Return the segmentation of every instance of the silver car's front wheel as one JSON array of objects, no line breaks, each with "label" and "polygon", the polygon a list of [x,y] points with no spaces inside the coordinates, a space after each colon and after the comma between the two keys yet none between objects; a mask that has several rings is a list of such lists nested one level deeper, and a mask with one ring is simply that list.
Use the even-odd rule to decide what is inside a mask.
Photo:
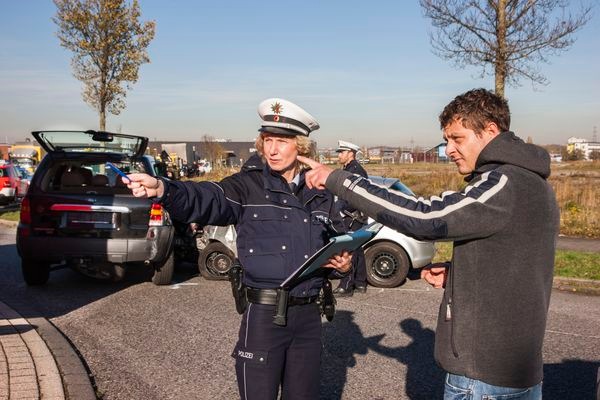
[{"label": "silver car's front wheel", "polygon": [[235,258],[234,254],[223,244],[219,242],[210,242],[204,249],[200,251],[198,262],[199,271],[202,277],[208,280],[228,280],[228,273],[232,266]]},{"label": "silver car's front wheel", "polygon": [[398,286],[405,281],[410,267],[410,263],[407,253],[399,246],[389,242],[379,242],[368,248],[365,252],[365,258],[367,274],[367,281],[372,285],[377,287],[390,288]]}]

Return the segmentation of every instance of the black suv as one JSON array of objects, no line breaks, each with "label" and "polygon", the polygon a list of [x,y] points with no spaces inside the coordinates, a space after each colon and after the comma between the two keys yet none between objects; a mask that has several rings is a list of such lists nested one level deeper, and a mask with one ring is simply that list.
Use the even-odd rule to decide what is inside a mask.
[{"label": "black suv", "polygon": [[89,276],[117,281],[122,278],[129,263],[142,262],[153,269],[152,281],[160,286],[171,282],[174,266],[173,255],[174,229],[167,212],[159,205],[148,199],[134,197],[118,175],[105,164],[110,161],[125,173],[142,172],[155,176],[153,158],[144,155],[149,138],[99,131],[37,131],[31,133],[47,152],[32,178],[30,187],[22,202],[20,220],[17,231],[17,249],[22,261],[22,270],[25,281],[30,285],[46,284],[52,265],[69,266]]}]

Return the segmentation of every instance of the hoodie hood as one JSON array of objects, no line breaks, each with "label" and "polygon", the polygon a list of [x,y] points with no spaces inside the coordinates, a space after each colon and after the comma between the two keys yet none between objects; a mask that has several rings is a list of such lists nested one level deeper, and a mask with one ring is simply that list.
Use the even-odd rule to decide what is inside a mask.
[{"label": "hoodie hood", "polygon": [[546,150],[536,145],[526,143],[511,131],[501,133],[491,141],[488,144],[481,152],[477,160],[475,168],[475,172],[482,172],[488,170],[490,164],[494,165],[511,164],[526,169],[535,173],[546,179],[550,176],[550,156]]}]

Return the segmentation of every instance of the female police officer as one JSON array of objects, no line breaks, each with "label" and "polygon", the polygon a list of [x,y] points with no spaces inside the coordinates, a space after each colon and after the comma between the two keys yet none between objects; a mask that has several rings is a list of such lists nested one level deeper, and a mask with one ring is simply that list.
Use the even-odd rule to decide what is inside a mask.
[{"label": "female police officer", "polygon": [[[252,156],[244,165],[241,171],[218,182],[177,182],[160,179],[141,174],[131,174],[128,186],[137,197],[155,197],[167,209],[173,219],[203,225],[221,225],[236,224],[238,257],[242,265],[249,304],[243,316],[238,339],[233,355],[236,359],[236,371],[240,396],[244,399],[276,399],[280,386],[283,399],[317,399],[319,390],[319,370],[321,346],[321,321],[316,300],[323,283],[323,278],[312,278],[291,289],[289,295],[286,327],[273,324],[275,288],[317,250],[327,242],[329,237],[326,222],[339,217],[333,197],[328,191],[308,189],[305,184],[303,166],[296,161],[296,155],[309,155],[311,145],[308,134],[319,128],[317,121],[299,106],[282,99],[267,99],[260,104],[258,110],[262,123],[256,143],[258,155]],[[329,260],[328,266],[342,272],[347,272],[351,264],[351,256],[346,252]]]}]

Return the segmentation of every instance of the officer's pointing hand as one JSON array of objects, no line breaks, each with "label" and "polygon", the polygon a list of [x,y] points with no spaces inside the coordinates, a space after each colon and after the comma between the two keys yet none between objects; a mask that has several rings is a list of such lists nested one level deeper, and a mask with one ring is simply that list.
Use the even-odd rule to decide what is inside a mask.
[{"label": "officer's pointing hand", "polygon": [[161,181],[155,177],[145,174],[134,173],[127,175],[129,182],[125,182],[125,178],[120,178],[124,180],[123,181],[132,192],[135,197],[161,197],[164,192],[164,187],[162,181]]},{"label": "officer's pointing hand", "polygon": [[327,180],[333,169],[325,166],[316,161],[306,157],[301,156],[297,156],[298,161],[307,165],[312,169],[307,171],[305,175],[305,179],[306,185],[310,188],[325,189],[325,184]]}]

